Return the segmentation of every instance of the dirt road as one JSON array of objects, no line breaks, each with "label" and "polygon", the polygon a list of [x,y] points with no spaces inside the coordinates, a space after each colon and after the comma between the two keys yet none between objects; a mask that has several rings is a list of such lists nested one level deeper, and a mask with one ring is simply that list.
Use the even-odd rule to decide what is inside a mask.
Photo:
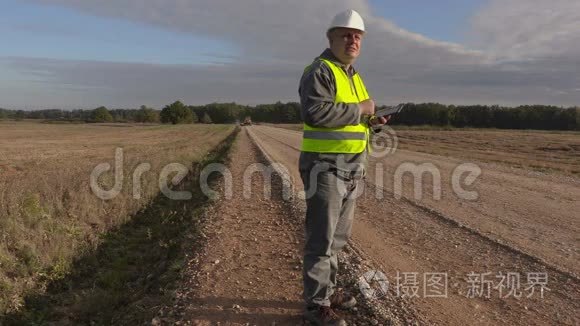
[{"label": "dirt road", "polygon": [[[186,282],[177,296],[178,300],[177,308],[170,313],[175,316],[171,320],[196,325],[213,325],[220,323],[227,325],[270,325],[274,323],[289,325],[299,324],[301,320],[301,277],[299,248],[301,247],[300,226],[284,218],[287,215],[281,201],[264,196],[260,160],[257,152],[247,135],[241,131],[232,149],[231,162],[228,167],[232,177],[231,198],[223,197],[217,201],[208,218],[212,222],[206,228],[206,234],[209,239],[203,254],[196,261],[190,262],[186,274]],[[251,177],[251,189],[249,198],[245,197],[243,189],[244,176],[250,166],[257,167]],[[222,183],[221,195],[227,193]],[[275,189],[271,190],[274,195],[280,192]]]},{"label": "dirt road", "polygon": [[[231,161],[228,165],[229,175],[217,190],[222,196],[207,209],[206,224],[203,232],[207,240],[202,253],[194,253],[188,262],[172,304],[161,308],[152,323],[158,325],[175,323],[193,325],[302,325],[303,302],[301,297],[302,287],[303,208],[292,199],[283,200],[283,181],[275,173],[271,183],[262,174],[269,165],[268,159],[251,140],[249,129],[245,127],[239,134],[230,154]],[[355,310],[340,312],[351,324],[360,323],[364,324],[381,321],[393,325],[402,325],[419,319],[414,311],[406,306],[405,302],[396,298],[388,298],[384,303],[387,310],[380,310],[364,302],[355,285],[364,259],[351,246],[341,254],[341,274],[338,280],[339,287],[353,290],[361,302]],[[264,185],[271,185],[271,196],[264,189]],[[231,197],[223,196],[228,193],[231,188]]]},{"label": "dirt road", "polygon": [[[479,193],[476,200],[461,199],[452,188],[451,177],[455,168],[466,161],[447,157],[407,151],[397,151],[393,154],[371,159],[365,192],[359,200],[352,242],[380,266],[393,286],[399,276],[401,294],[405,293],[430,324],[519,324],[523,325],[564,324],[577,325],[580,297],[578,236],[580,229],[580,185],[577,180],[549,174],[544,175],[497,165],[474,162],[481,170],[481,174],[472,185],[464,188]],[[274,160],[286,166],[299,191],[301,184],[296,167],[301,137],[299,132],[263,126],[251,126],[250,130],[256,137],[261,146]],[[408,176],[402,178],[402,199],[395,198],[395,172],[402,163],[431,163],[440,172],[441,182],[434,187],[430,185],[434,177],[423,178],[422,199],[416,198],[413,192],[413,179]],[[447,273],[448,294],[446,298],[426,297],[425,273]],[[538,276],[547,276],[547,287],[541,299],[537,286],[532,286]],[[441,190],[441,199],[433,199],[433,191]],[[377,198],[377,193],[382,194],[384,198]]]}]

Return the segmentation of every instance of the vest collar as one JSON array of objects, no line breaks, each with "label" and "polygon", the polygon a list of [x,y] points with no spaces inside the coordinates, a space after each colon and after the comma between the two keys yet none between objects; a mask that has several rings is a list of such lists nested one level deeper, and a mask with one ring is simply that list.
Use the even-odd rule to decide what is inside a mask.
[{"label": "vest collar", "polygon": [[354,65],[350,65],[350,67],[348,71],[346,69],[346,65],[339,61],[329,48],[327,48],[319,57],[319,58],[328,60],[334,63],[339,66],[344,70],[351,76],[355,76],[353,75],[357,72],[356,71],[353,66]]}]

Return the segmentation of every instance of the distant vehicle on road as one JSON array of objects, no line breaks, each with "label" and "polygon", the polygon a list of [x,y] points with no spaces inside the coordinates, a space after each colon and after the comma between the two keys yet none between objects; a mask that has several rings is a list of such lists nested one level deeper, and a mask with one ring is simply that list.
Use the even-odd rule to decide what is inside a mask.
[{"label": "distant vehicle on road", "polygon": [[248,126],[252,125],[251,117],[247,116],[241,124],[241,126]]}]

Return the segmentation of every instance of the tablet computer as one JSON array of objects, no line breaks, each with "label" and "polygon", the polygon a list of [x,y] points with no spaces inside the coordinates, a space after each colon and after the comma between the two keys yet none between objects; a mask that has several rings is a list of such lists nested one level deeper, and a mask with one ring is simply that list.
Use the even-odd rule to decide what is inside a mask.
[{"label": "tablet computer", "polygon": [[391,107],[386,107],[377,111],[376,111],[374,115],[377,117],[383,117],[396,114],[400,112],[405,106],[405,104],[399,104],[399,105]]}]

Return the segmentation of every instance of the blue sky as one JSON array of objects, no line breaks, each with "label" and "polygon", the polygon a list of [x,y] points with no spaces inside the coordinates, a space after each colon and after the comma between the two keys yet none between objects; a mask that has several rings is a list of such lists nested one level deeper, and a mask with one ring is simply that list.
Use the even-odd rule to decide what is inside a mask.
[{"label": "blue sky", "polygon": [[[236,53],[236,49],[230,44],[200,35],[194,35],[116,19],[85,14],[70,8],[29,3],[11,0],[1,0],[2,11],[0,15],[0,38],[3,44],[10,44],[0,50],[0,56],[17,56],[62,59],[158,63],[165,64],[199,64],[217,62],[232,61],[219,55]],[[205,50],[201,54],[198,49],[200,43],[204,44]]]},{"label": "blue sky", "polygon": [[465,38],[464,32],[469,24],[469,18],[486,2],[482,0],[439,0],[435,1],[425,0],[391,0],[387,1],[381,0],[372,0],[371,4],[376,11],[374,12],[385,18],[391,20],[400,26],[411,31],[425,35],[436,40],[455,42],[462,42]]},{"label": "blue sky", "polygon": [[513,105],[533,103],[570,106],[580,104],[580,36],[577,29],[580,18],[580,0],[441,0],[437,1],[369,0],[243,0],[0,0],[0,108],[90,108],[102,105],[110,107],[137,107],[143,104],[158,107],[178,99],[193,104],[226,101],[253,104],[281,101],[297,101],[297,85],[302,69],[327,46],[323,31],[334,14],[349,7],[360,11],[367,21],[368,33],[356,65],[377,102],[387,104],[430,101],[458,104],[476,103]]}]

